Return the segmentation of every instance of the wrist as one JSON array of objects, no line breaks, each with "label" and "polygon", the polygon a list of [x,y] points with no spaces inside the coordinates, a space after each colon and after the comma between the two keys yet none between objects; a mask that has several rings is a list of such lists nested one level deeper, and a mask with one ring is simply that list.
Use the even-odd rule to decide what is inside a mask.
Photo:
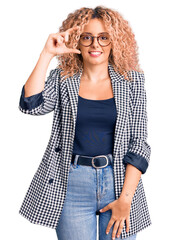
[{"label": "wrist", "polygon": [[50,61],[54,56],[48,52],[44,49],[43,49],[40,55],[40,57],[43,57]]},{"label": "wrist", "polygon": [[133,198],[133,195],[131,193],[127,192],[123,193],[125,192],[123,192],[121,193],[119,198],[125,202],[127,203],[131,203]]}]

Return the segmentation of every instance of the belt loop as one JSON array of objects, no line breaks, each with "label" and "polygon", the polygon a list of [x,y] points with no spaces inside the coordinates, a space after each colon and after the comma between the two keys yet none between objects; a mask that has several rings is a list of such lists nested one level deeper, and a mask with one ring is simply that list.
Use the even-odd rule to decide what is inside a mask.
[{"label": "belt loop", "polygon": [[77,166],[78,157],[81,156],[76,154],[74,160],[74,166]]},{"label": "belt loop", "polygon": [[112,165],[113,165],[113,155],[112,154],[108,154],[109,157]]}]

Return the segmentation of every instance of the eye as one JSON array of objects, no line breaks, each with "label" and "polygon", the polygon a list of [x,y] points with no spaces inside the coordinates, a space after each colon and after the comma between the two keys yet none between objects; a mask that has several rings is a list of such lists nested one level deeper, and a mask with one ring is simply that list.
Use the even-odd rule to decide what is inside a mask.
[{"label": "eye", "polygon": [[88,40],[92,37],[85,35],[81,37],[83,38],[81,39],[86,40]]},{"label": "eye", "polygon": [[110,38],[107,36],[100,36],[101,40],[108,40]]}]

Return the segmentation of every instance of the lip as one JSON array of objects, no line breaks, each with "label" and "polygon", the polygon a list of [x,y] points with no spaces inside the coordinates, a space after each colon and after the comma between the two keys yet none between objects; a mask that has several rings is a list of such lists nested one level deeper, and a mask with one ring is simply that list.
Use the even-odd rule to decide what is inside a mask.
[{"label": "lip", "polygon": [[[100,51],[89,51],[88,54],[89,52],[90,56],[94,57],[98,57],[103,53]],[[101,53],[99,55],[93,54],[93,52],[96,52]]]},{"label": "lip", "polygon": [[96,52],[103,53],[100,51],[89,51],[89,53],[92,52]]}]

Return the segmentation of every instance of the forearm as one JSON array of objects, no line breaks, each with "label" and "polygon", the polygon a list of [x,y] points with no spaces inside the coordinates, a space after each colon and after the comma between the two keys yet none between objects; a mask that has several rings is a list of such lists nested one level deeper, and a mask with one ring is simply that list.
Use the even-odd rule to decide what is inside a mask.
[{"label": "forearm", "polygon": [[131,202],[133,198],[134,194],[140,179],[141,175],[142,174],[140,170],[137,169],[137,168],[130,164],[127,164],[126,169],[124,184],[122,190],[120,197],[120,198],[125,200],[126,201]]},{"label": "forearm", "polygon": [[25,96],[23,97],[28,97],[41,92],[44,88],[45,80],[47,69],[52,58],[49,54],[44,51],[42,51],[40,55],[37,63],[34,69],[26,82],[24,87],[25,91]]}]

